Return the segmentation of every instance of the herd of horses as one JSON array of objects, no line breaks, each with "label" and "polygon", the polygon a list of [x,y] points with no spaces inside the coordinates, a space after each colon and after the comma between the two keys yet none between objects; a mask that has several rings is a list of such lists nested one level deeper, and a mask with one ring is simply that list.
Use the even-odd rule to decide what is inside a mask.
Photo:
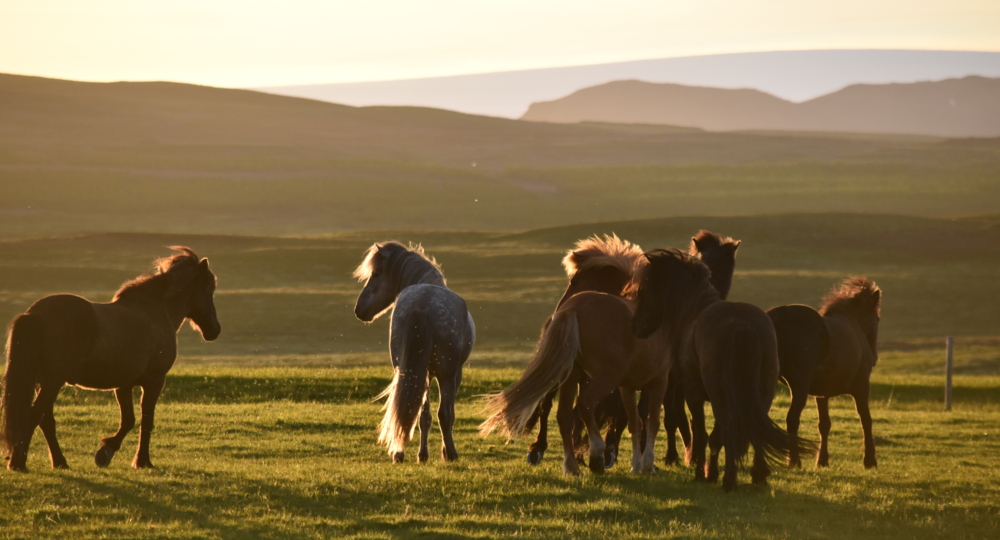
[{"label": "herd of horses", "polygon": [[[578,476],[583,463],[599,475],[618,460],[620,440],[627,426],[632,438],[631,471],[653,473],[661,410],[667,437],[666,465],[679,461],[675,433],[679,431],[697,480],[718,481],[720,450],[725,449],[724,490],[735,489],[740,466],[752,447],[751,481],[765,485],[773,462],[801,467],[801,454],[817,453],[816,466],[828,465],[829,397],[852,395],[864,431],[864,466],[877,466],[868,401],[870,372],[875,364],[881,290],[865,277],[848,278],[825,297],[819,311],[804,305],[778,306],[765,311],[751,304],[727,301],[740,242],[701,230],[686,251],[671,248],[646,251],[613,235],[582,240],[562,260],[570,283],[551,316],[544,323],[537,348],[519,380],[487,401],[481,436],[499,430],[512,439],[538,428],[538,436],[528,449],[528,463],[538,465],[547,449],[548,417],[558,395],[557,423],[563,443],[563,471]],[[110,303],[95,303],[66,293],[42,298],[10,323],[1,407],[0,437],[10,470],[25,470],[29,445],[36,427],[42,428],[53,468],[67,467],[56,437],[53,403],[63,385],[114,391],[122,413],[118,432],[102,439],[94,458],[97,466],[107,467],[135,423],[132,388],[142,388],[139,446],[132,464],[137,468],[153,467],[148,453],[156,403],[176,356],[176,333],[186,319],[208,341],[220,334],[213,298],[217,281],[207,262],[187,247],[174,247],[176,254],[156,261],[156,273],[123,284]],[[406,444],[419,426],[418,462],[426,462],[432,419],[428,391],[436,378],[440,397],[437,416],[442,438],[442,460],[458,459],[453,436],[455,402],[464,366],[475,343],[475,324],[463,299],[448,288],[437,262],[419,247],[386,242],[371,245],[353,275],[365,283],[355,306],[356,318],[368,323],[391,310],[389,349],[395,375],[380,397],[387,397],[379,438],[394,462],[403,462]],[[798,436],[799,419],[808,396],[814,396],[819,414],[820,447]],[[779,379],[789,386],[792,401],[783,430],[768,415]],[[704,402],[710,402],[716,425],[707,432]]]}]

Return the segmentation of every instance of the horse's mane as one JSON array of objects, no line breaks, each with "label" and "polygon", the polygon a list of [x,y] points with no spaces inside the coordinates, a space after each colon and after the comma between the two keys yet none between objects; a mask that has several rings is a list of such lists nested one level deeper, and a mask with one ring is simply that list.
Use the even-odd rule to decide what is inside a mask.
[{"label": "horse's mane", "polygon": [[710,231],[703,229],[693,237],[689,249],[689,253],[693,255],[704,251],[709,248],[717,248],[726,245],[737,245],[738,247],[739,242],[730,237],[724,237]]},{"label": "horse's mane", "polygon": [[866,310],[874,309],[876,315],[880,315],[880,305],[881,289],[872,281],[862,276],[845,279],[839,286],[835,286],[830,292],[823,297],[823,304],[819,311],[820,315],[826,315],[830,313],[857,310]]},{"label": "horse's mane", "polygon": [[[697,257],[676,248],[650,250],[644,254],[649,263],[638,268],[632,283],[637,285],[636,296],[649,278],[667,280],[663,288],[675,294],[666,303],[667,315],[665,324],[670,335],[674,335],[683,321],[704,308],[705,304],[719,299],[719,294],[710,281],[711,271],[707,265]],[[658,298],[653,301],[663,301]]]},{"label": "horse's mane", "polygon": [[169,249],[179,252],[167,257],[156,259],[153,264],[154,274],[140,276],[123,284],[116,293],[112,301],[116,301],[122,298],[138,294],[166,294],[175,292],[183,288],[196,274],[199,264],[199,259],[195,252],[186,246],[171,246]]},{"label": "horse's mane", "polygon": [[[354,271],[352,275],[360,281],[366,281],[377,271],[381,270],[392,275],[397,282],[409,284],[420,283],[431,283],[446,286],[446,281],[439,265],[433,257],[427,255],[420,244],[411,244],[407,247],[396,241],[374,243],[365,253],[365,257],[361,263]],[[379,253],[383,257],[376,257]]]},{"label": "horse's mane", "polygon": [[646,264],[643,252],[639,246],[612,234],[601,238],[596,235],[589,238],[578,241],[574,249],[568,251],[562,262],[568,277],[572,279],[578,272],[605,266],[611,266],[617,268],[627,276],[632,276],[637,266]]}]

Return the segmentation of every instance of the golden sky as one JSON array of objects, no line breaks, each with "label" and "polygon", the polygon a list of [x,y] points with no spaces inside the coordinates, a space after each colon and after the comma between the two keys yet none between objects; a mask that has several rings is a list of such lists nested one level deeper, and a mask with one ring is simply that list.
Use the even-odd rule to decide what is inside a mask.
[{"label": "golden sky", "polygon": [[97,81],[122,80],[166,80],[238,87],[399,79],[708,54],[776,50],[842,49],[900,49],[1000,51],[1000,0],[697,0],[619,0],[603,2],[580,0],[285,0],[279,1],[227,0],[0,0],[0,72]]}]

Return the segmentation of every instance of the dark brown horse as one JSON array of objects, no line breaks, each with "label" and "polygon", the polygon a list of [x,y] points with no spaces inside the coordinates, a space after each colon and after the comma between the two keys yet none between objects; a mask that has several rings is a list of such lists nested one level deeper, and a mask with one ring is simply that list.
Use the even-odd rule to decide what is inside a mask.
[{"label": "dark brown horse", "polygon": [[[731,287],[732,278],[735,266],[735,256],[742,241],[720,236],[707,230],[702,230],[692,239],[688,254],[699,257],[711,271],[710,283],[718,291],[721,300],[726,300]],[[667,446],[664,462],[668,466],[677,462],[679,458],[677,450],[675,433],[679,432],[685,448],[685,463],[691,464],[691,436],[685,406],[681,368],[679,363],[675,363],[670,374],[667,392],[664,402],[664,426],[666,434]],[[645,418],[647,414],[648,398],[644,393],[639,402],[640,415]],[[624,424],[619,420],[614,426]]]},{"label": "dark brown horse", "polygon": [[[771,308],[768,312],[777,334],[781,378],[788,385],[792,398],[786,421],[788,434],[797,435],[801,414],[808,396],[814,396],[819,415],[820,446],[816,461],[818,467],[828,466],[828,437],[831,426],[828,404],[829,397],[847,394],[852,396],[862,426],[864,437],[863,463],[866,468],[877,467],[876,453],[869,404],[870,374],[878,358],[876,343],[880,318],[881,291],[875,283],[863,277],[854,277],[846,280],[824,297],[824,303],[819,311],[804,305],[790,305]],[[788,459],[789,467],[801,467],[800,457],[793,447]]]},{"label": "dark brown horse", "polygon": [[[752,479],[755,484],[764,484],[771,471],[767,461],[786,456],[793,446],[809,447],[797,438],[780,429],[768,416],[779,371],[776,340],[773,325],[763,310],[749,304],[723,301],[709,280],[710,271],[703,262],[679,250],[670,249],[647,252],[649,264],[640,270],[636,312],[631,326],[636,336],[646,338],[663,331],[676,339],[679,357],[684,375],[684,391],[694,415],[698,406],[706,400],[711,402],[722,444],[726,451],[726,470],[722,487],[728,492],[736,487],[737,469],[752,445],[754,449]],[[705,477],[705,460],[704,451],[707,435],[704,424],[692,421],[693,454],[698,480]],[[692,400],[690,396],[698,396],[702,401]]]},{"label": "dark brown horse", "polygon": [[216,339],[221,330],[213,301],[216,279],[206,259],[200,259],[187,247],[172,247],[181,253],[155,261],[156,274],[138,278],[121,286],[110,303],[94,303],[75,295],[55,295],[42,298],[12,322],[7,341],[7,365],[3,380],[2,409],[2,437],[5,451],[10,455],[9,470],[26,470],[27,451],[35,428],[40,426],[48,444],[51,463],[54,468],[66,468],[67,464],[56,438],[53,404],[64,383],[95,390],[114,390],[121,410],[120,427],[115,435],[103,438],[95,456],[96,465],[103,467],[108,465],[135,423],[132,392],[135,386],[142,387],[140,435],[138,449],[132,464],[136,468],[153,467],[149,455],[150,438],[154,423],[154,409],[165,382],[165,377],[176,359],[176,334],[186,319],[209,341]]},{"label": "dark brown horse", "polygon": [[[641,248],[612,234],[603,238],[596,236],[578,241],[575,247],[562,260],[569,282],[567,288],[556,307],[556,312],[570,298],[580,292],[589,291],[621,296],[631,281],[636,265],[646,263]],[[537,422],[539,428],[537,438],[529,445],[527,457],[529,464],[536,465],[540,462],[547,448],[548,418],[558,388],[554,388],[542,400],[536,411],[529,420],[525,430],[530,432]],[[620,395],[617,390],[599,403],[597,415],[600,424],[609,419],[613,424],[619,415],[624,416]],[[612,424],[605,445],[605,465],[609,467],[617,460],[618,444],[624,425],[616,428]],[[543,334],[551,320],[550,318],[543,327]],[[584,377],[580,384],[585,385],[587,381]],[[582,433],[578,424],[577,435]]]},{"label": "dark brown horse", "polygon": [[421,435],[417,462],[426,462],[429,456],[428,437],[431,426],[431,417],[428,393],[431,378],[437,379],[440,398],[437,416],[443,440],[441,454],[443,460],[450,461],[459,458],[453,439],[454,406],[462,376],[462,368],[469,356],[475,341],[475,325],[463,299],[447,287],[444,277],[435,261],[425,255],[421,246],[406,247],[396,242],[376,243],[366,251],[364,260],[355,271],[354,276],[366,282],[357,300],[355,314],[361,321],[370,322],[392,308],[389,345],[394,374],[392,382],[379,397],[387,396],[386,412],[380,426],[379,442],[385,444],[394,462],[404,462],[404,449],[411,436],[418,418]]}]

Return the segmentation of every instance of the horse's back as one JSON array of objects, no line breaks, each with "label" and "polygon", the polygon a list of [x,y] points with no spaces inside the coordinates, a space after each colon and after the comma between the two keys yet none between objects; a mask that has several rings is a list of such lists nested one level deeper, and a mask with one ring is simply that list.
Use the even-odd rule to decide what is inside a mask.
[{"label": "horse's back", "polygon": [[810,386],[810,395],[830,397],[850,392],[856,379],[860,376],[868,377],[874,364],[873,356],[864,333],[851,318],[843,317],[835,317],[827,316],[822,318],[829,335],[829,348],[818,369]]},{"label": "horse's back", "polygon": [[435,344],[439,349],[443,347],[462,357],[462,363],[468,356],[475,341],[475,326],[471,315],[464,300],[456,293],[445,287],[427,284],[420,284],[407,287],[397,297],[392,317],[391,330],[392,335],[402,335],[406,325],[426,323],[434,338]]},{"label": "horse's back", "polygon": [[584,356],[597,359],[606,358],[624,362],[629,362],[635,340],[631,327],[634,305],[623,298],[605,293],[585,291],[574,295],[559,308],[560,312],[571,311],[575,312],[580,336],[580,343]]},{"label": "horse's back", "polygon": [[[722,301],[711,305],[698,315],[692,335],[694,351],[697,356],[703,381],[710,395],[720,392],[722,388],[709,389],[711,380],[720,381],[731,356],[744,352],[737,349],[752,345],[758,358],[760,382],[773,390],[779,375],[778,354],[774,326],[767,314],[758,307],[747,303]],[[743,343],[748,340],[752,343]]]},{"label": "horse's back", "polygon": [[781,376],[787,380],[791,378],[811,377],[812,373],[829,352],[829,339],[827,327],[823,319],[815,309],[809,306],[796,304],[773,307],[766,312],[773,322],[777,339]]},{"label": "horse's back", "polygon": [[[30,361],[36,362],[47,379],[65,381],[72,378],[82,360],[93,350],[98,335],[98,322],[91,302],[81,297],[68,294],[59,294],[45,297],[35,302],[18,318],[29,317],[33,322],[32,339],[36,341],[34,358]],[[12,325],[11,332],[17,332],[17,326]]]}]

